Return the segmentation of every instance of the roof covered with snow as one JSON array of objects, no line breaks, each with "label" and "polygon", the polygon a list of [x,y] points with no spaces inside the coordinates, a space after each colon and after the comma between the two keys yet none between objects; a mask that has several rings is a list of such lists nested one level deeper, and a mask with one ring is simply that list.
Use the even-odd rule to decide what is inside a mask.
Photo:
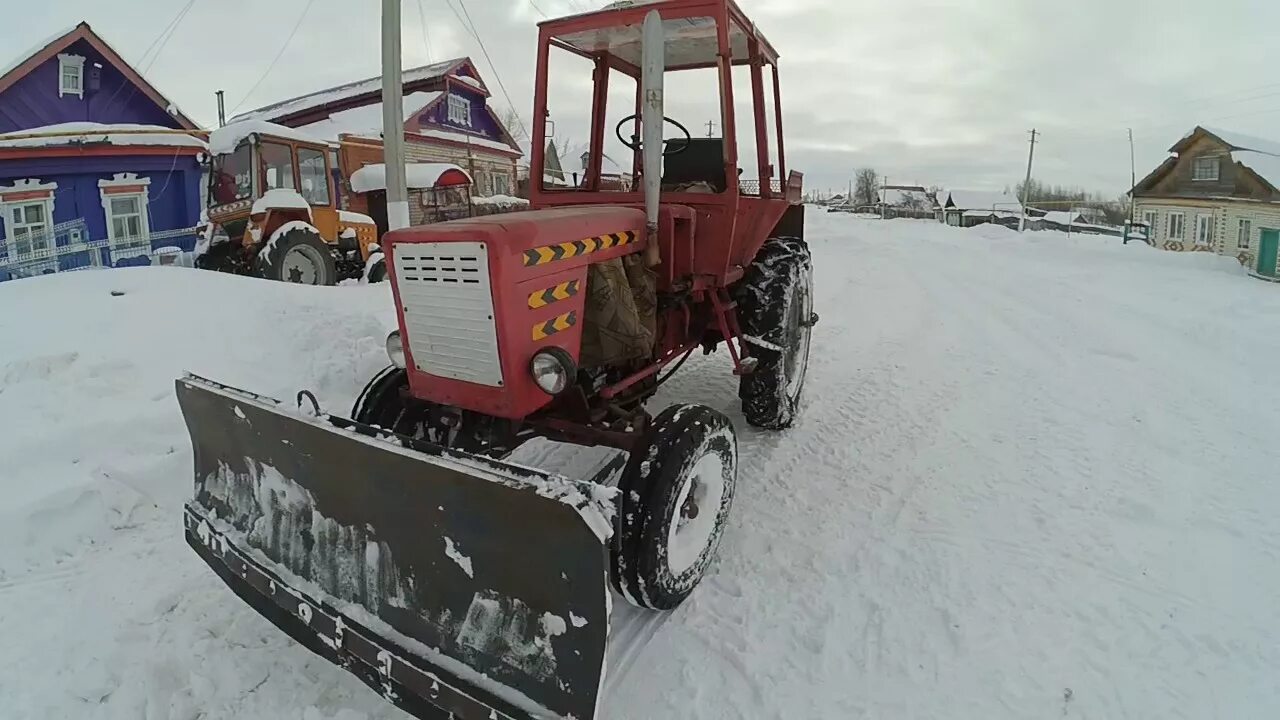
[{"label": "roof covered with snow", "polygon": [[[1213,136],[1230,147],[1232,161],[1243,164],[1275,188],[1280,190],[1280,142],[1257,137],[1225,129],[1197,126],[1185,135],[1170,148],[1170,152],[1180,154],[1187,149],[1189,142],[1201,132]],[[1156,175],[1162,169],[1168,169],[1163,165],[1151,174]],[[1152,176],[1149,175],[1140,186],[1146,183]]]},{"label": "roof covered with snow", "polygon": [[95,32],[87,22],[81,22],[74,26],[65,28],[46,38],[33,47],[11,58],[0,57],[0,91],[4,90],[27,74],[18,71],[30,62],[47,62],[73,43],[83,40],[95,49],[139,90],[176,120],[178,124],[189,129],[200,127],[153,86],[108,43]]},{"label": "roof covered with snow", "polygon": [[[336,142],[342,134],[380,136],[383,129],[383,102],[377,102],[333,113],[326,119],[299,127],[298,131]],[[403,97],[403,120],[407,121],[436,102],[442,97],[442,93],[437,91],[411,93]]]},{"label": "roof covered with snow", "polygon": [[915,205],[924,208],[933,208],[934,202],[923,188],[918,189],[908,189],[886,188],[880,192],[881,202],[891,206],[902,207]]},{"label": "roof covered with snow", "polygon": [[[232,118],[233,122],[249,119],[270,120],[277,120],[303,111],[381,91],[381,75],[303,95],[240,114]],[[404,70],[402,74],[402,82],[404,86],[445,76],[462,64],[470,62],[468,58],[463,57],[443,61],[424,66]]]},{"label": "roof covered with snow", "polygon": [[[427,189],[436,187],[442,176],[452,171],[459,174],[470,184],[471,176],[457,165],[446,163],[406,163],[407,187],[413,189]],[[383,163],[365,165],[350,176],[351,187],[354,192],[363,193],[386,189],[386,168]]]},{"label": "roof covered with snow", "polygon": [[209,144],[210,151],[215,154],[223,154],[232,152],[244,140],[253,134],[274,136],[294,141],[312,143],[324,143],[323,139],[304,131],[259,120],[244,120],[231,123],[210,133]]},{"label": "roof covered with snow", "polygon": [[520,155],[520,150],[514,145],[464,133],[430,128],[424,128],[416,133],[422,136],[455,142],[516,155]]},{"label": "roof covered with snow", "polygon": [[[995,191],[951,190],[944,194],[950,199],[951,206],[960,210],[980,209],[987,210],[1002,210],[1016,212],[1021,212],[1021,205],[1015,196],[1010,193]],[[945,206],[947,202],[940,197],[939,201]]]},{"label": "roof covered with snow", "polygon": [[152,125],[126,124],[105,124],[90,122],[72,122],[46,126],[0,135],[0,149],[49,147],[73,145],[93,145],[183,147],[207,149],[205,141],[188,131]]}]

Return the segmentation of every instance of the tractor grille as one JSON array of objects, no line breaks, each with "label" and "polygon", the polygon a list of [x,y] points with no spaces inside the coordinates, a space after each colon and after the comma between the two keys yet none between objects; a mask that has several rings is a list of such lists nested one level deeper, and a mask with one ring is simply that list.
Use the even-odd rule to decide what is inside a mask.
[{"label": "tractor grille", "polygon": [[491,386],[502,386],[502,371],[499,359],[486,245],[479,242],[429,242],[395,244],[393,262],[407,336],[404,340],[418,370],[434,375]]}]

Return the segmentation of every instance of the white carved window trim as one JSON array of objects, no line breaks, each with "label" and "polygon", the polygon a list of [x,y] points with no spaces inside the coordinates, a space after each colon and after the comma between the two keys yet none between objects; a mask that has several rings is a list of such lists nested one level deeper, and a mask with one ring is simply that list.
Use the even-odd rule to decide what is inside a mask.
[{"label": "white carved window trim", "polygon": [[[133,173],[116,173],[111,180],[99,180],[100,195],[103,207],[112,264],[116,263],[120,260],[143,255],[150,255],[149,187],[151,178],[139,177]],[[115,214],[112,209],[112,199],[137,199],[139,233],[137,237],[119,237],[115,228]],[[139,192],[107,192],[111,189],[131,186],[143,186]]]},{"label": "white carved window trim", "polygon": [[1167,225],[1166,230],[1168,239],[1179,241],[1184,240],[1185,236],[1185,213],[1181,212],[1169,212],[1167,216]]},{"label": "white carved window trim", "polygon": [[1196,217],[1196,226],[1195,245],[1202,247],[1207,247],[1213,245],[1213,216],[1210,214],[1198,214]]},{"label": "white carved window trim", "polygon": [[[68,54],[58,54],[59,66],[58,78],[59,88],[59,98],[68,95],[75,95],[83,100],[84,95],[85,77],[84,68],[85,58],[81,56]],[[67,80],[73,80],[70,85]]]},{"label": "white carved window trim", "polygon": [[[0,217],[3,221],[4,234],[0,236],[0,243],[5,244],[7,262],[11,263],[30,258],[19,258],[16,253],[17,249],[12,222],[15,209],[38,204],[43,205],[45,230],[49,247],[39,252],[52,257],[56,252],[56,239],[53,233],[55,222],[53,218],[55,204],[54,191],[58,188],[55,182],[44,183],[37,179],[16,180],[13,186],[0,186]],[[43,197],[25,198],[20,200],[4,201],[5,194],[43,192],[47,194]],[[22,255],[27,256],[34,254],[30,251]]]},{"label": "white carved window trim", "polygon": [[452,123],[469,127],[472,125],[471,118],[471,104],[469,99],[451,93],[447,98],[447,111],[448,120]]},{"label": "white carved window trim", "polygon": [[1237,238],[1237,243],[1238,249],[1249,249],[1251,246],[1252,232],[1252,220],[1248,218],[1243,218],[1238,221]]}]

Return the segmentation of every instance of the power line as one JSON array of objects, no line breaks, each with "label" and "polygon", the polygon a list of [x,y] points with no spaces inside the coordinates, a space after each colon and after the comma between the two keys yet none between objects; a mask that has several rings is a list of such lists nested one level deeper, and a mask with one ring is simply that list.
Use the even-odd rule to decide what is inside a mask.
[{"label": "power line", "polygon": [[424,45],[427,55],[427,63],[430,64],[433,62],[433,55],[428,34],[426,16],[422,0],[417,0],[417,4],[420,17],[420,26]]},{"label": "power line", "polygon": [[544,18],[549,18],[549,16],[536,4],[535,0],[528,0],[530,6],[532,6],[535,11]]},{"label": "power line", "polygon": [[[169,22],[156,37],[140,57],[138,61],[140,66],[155,49],[155,55],[150,62],[141,70],[144,74],[159,56],[160,52],[184,17],[190,10],[197,0],[190,0]],[[125,87],[132,83],[126,83],[118,87],[104,105],[109,106]],[[135,85],[129,99],[137,92],[137,86]],[[158,44],[160,48],[156,49]]]},{"label": "power line", "polygon": [[275,57],[260,78],[255,83],[236,106],[232,108],[229,114],[234,114],[252,95],[274,68],[288,47],[307,15],[315,0],[307,0],[305,5],[294,26]]},{"label": "power line", "polygon": [[[464,0],[457,0],[463,16],[465,16],[464,31],[469,26],[472,37],[477,41],[486,60],[504,97],[511,108],[514,116],[521,127],[522,131],[527,138],[532,138],[509,94],[502,80],[501,76],[475,26],[469,14]],[[461,24],[464,22],[453,7],[452,0],[445,0]]]}]

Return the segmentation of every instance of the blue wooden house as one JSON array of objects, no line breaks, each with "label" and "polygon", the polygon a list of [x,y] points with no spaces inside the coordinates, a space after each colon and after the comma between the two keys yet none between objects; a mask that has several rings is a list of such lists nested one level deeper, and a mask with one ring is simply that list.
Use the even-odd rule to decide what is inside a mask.
[{"label": "blue wooden house", "polygon": [[206,146],[195,123],[164,97],[83,22],[0,67],[0,280],[82,268],[150,264],[192,249],[201,208],[201,164]]}]

